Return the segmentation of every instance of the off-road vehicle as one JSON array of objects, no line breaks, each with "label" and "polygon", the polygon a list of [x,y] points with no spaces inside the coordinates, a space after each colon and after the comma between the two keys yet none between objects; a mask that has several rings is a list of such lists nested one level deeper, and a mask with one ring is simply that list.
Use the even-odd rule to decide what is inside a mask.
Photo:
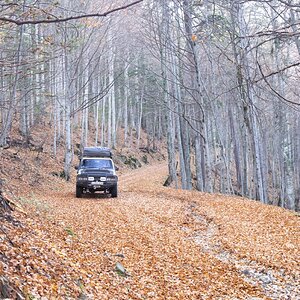
[{"label": "off-road vehicle", "polygon": [[93,194],[98,191],[102,191],[105,193],[110,193],[113,198],[117,197],[118,191],[118,178],[116,174],[116,168],[112,159],[112,154],[110,148],[100,147],[84,147],[79,166],[77,167],[76,190],[76,197],[81,198],[84,193],[89,193]]}]

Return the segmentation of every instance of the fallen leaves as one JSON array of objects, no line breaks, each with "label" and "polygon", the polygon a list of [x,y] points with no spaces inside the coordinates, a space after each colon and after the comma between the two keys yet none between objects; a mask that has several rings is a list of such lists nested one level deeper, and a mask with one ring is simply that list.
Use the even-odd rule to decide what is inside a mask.
[{"label": "fallen leaves", "polygon": [[[25,215],[16,211],[13,216],[20,221],[22,226],[17,226],[5,221],[5,231],[9,235],[9,240],[2,232],[0,248],[2,257],[1,271],[22,290],[38,299],[69,299],[84,297],[98,299],[225,299],[270,299],[261,284],[267,273],[262,269],[257,270],[255,263],[267,269],[284,270],[283,279],[299,273],[299,219],[290,212],[251,201],[217,195],[213,195],[162,188],[159,184],[165,176],[166,170],[163,166],[153,165],[122,175],[120,179],[120,198],[113,199],[100,196],[92,198],[75,199],[74,194],[74,184],[56,180],[43,191],[35,191],[25,205],[33,208]],[[247,261],[250,265],[248,269],[242,269]]]}]

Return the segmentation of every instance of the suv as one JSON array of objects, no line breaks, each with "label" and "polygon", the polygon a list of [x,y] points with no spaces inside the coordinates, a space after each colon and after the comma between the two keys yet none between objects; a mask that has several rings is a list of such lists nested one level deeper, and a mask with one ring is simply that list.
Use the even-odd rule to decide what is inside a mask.
[{"label": "suv", "polygon": [[116,168],[112,159],[111,151],[109,148],[97,147],[84,147],[83,154],[78,167],[77,167],[76,190],[76,197],[80,199],[83,193],[94,193],[97,191],[103,191],[106,193],[110,193],[113,198],[117,197],[118,191],[117,182],[118,184],[118,178],[116,175],[116,170],[119,168]]}]

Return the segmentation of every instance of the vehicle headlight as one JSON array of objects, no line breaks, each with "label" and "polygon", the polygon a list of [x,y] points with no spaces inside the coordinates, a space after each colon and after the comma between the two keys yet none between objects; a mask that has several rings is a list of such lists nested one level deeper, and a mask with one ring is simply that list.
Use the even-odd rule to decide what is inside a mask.
[{"label": "vehicle headlight", "polygon": [[107,177],[107,179],[106,180],[110,182],[116,181],[117,179],[117,177]]},{"label": "vehicle headlight", "polygon": [[86,177],[77,177],[77,180],[80,181],[86,181],[89,179]]},{"label": "vehicle headlight", "polygon": [[88,181],[94,181],[94,177],[88,177]]}]

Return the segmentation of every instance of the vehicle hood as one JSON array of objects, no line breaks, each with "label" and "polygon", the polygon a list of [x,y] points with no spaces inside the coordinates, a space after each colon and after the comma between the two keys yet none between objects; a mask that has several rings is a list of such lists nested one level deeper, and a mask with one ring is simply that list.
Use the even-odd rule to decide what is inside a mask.
[{"label": "vehicle hood", "polygon": [[114,170],[103,169],[89,168],[83,168],[81,169],[80,170],[80,175],[97,176],[101,176],[114,175]]}]

